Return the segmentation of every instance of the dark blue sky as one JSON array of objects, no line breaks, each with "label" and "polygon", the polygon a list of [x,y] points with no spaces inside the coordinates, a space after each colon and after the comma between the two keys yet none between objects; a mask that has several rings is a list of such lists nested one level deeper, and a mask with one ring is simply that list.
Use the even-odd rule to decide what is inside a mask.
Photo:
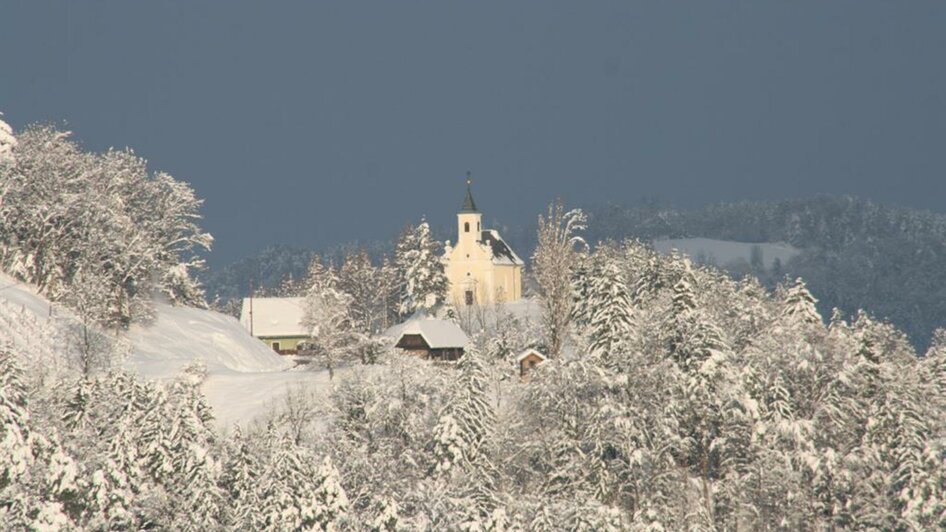
[{"label": "dark blue sky", "polygon": [[351,240],[392,238],[403,224],[424,214],[437,224],[449,224],[462,199],[464,172],[474,171],[476,200],[488,219],[514,225],[531,221],[557,195],[571,204],[631,202],[650,195],[684,206],[712,201],[807,196],[817,193],[848,193],[885,202],[946,211],[946,2],[838,1],[500,2],[239,2],[19,1],[0,6],[0,110],[15,129],[36,121],[64,122],[90,150],[130,145],[152,165],[193,184],[205,201],[205,225],[218,239],[211,261],[217,265],[275,242],[317,247]]}]

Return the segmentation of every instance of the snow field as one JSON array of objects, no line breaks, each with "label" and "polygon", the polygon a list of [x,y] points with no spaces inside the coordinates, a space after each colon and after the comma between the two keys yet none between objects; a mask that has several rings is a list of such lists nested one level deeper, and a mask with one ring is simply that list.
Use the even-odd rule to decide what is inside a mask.
[{"label": "snow field", "polygon": [[[218,426],[225,429],[236,423],[248,423],[280,401],[291,387],[304,384],[311,390],[328,389],[329,381],[326,371],[287,371],[293,364],[250,335],[235,318],[212,311],[186,307],[176,307],[159,303],[156,307],[157,319],[149,325],[136,324],[126,333],[132,349],[123,366],[129,371],[147,379],[167,380],[176,376],[181,368],[200,360],[207,366],[208,376],[202,389],[214,411]],[[33,358],[30,363],[53,365],[65,364],[56,348],[66,337],[65,328],[73,319],[72,314],[62,307],[50,302],[30,287],[0,273],[0,341],[23,347]]]}]

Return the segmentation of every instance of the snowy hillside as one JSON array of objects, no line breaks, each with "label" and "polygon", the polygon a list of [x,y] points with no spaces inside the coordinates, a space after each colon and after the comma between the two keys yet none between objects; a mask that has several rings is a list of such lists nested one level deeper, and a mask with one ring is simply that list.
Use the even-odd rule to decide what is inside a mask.
[{"label": "snowy hillside", "polygon": [[[290,364],[262,343],[249,335],[236,319],[213,311],[157,304],[157,320],[151,325],[133,325],[127,336],[131,344],[131,352],[125,363],[126,368],[147,378],[164,378],[173,376],[181,367],[198,360],[206,364],[210,374],[232,371],[245,372],[279,371],[287,368]],[[29,328],[44,327],[51,330],[62,329],[72,318],[71,313],[55,303],[51,304],[29,286],[18,282],[6,275],[0,275],[0,301],[8,309],[5,313],[8,320],[19,311],[20,316],[14,318],[17,323],[30,323]],[[11,323],[5,334],[13,342],[14,335],[36,337],[18,333]]]},{"label": "snowy hillside", "polygon": [[777,258],[783,265],[800,253],[798,249],[788,244],[782,243],[750,243],[704,238],[684,238],[682,239],[660,239],[653,242],[654,248],[658,251],[665,254],[675,250],[688,256],[696,262],[707,263],[723,266],[740,261],[750,262],[754,248],[760,249],[762,261],[766,268],[772,268],[774,262]]},{"label": "snowy hillside", "polygon": [[23,361],[25,367],[39,369],[46,373],[58,373],[64,363],[55,351],[55,345],[60,342],[64,331],[48,322],[49,307],[45,300],[33,293],[29,288],[0,273],[0,344],[6,343],[31,354],[30,360]]},{"label": "snowy hillside", "polygon": [[30,312],[36,317],[44,320],[50,313],[50,304],[45,298],[41,296],[31,287],[19,282],[12,278],[0,272],[0,300],[14,306]]},{"label": "snowy hillside", "polygon": [[201,360],[207,365],[209,373],[278,371],[289,368],[289,362],[257,339],[249,335],[235,318],[211,311],[185,307],[174,307],[163,304],[157,304],[157,320],[151,325],[133,325],[127,334],[133,345],[132,354],[124,364],[127,368],[145,377],[160,378],[173,376],[182,367],[196,360]]},{"label": "snowy hillside", "polygon": [[[176,375],[181,368],[195,361],[204,361],[208,370],[208,378],[202,387],[221,427],[237,422],[247,422],[268,409],[292,386],[300,382],[323,385],[327,379],[323,372],[286,372],[291,363],[248,334],[235,318],[207,310],[157,304],[157,320],[151,325],[133,325],[127,335],[132,350],[123,365],[127,370],[146,378],[167,379]],[[58,305],[50,303],[29,286],[18,282],[6,275],[0,274],[0,341],[23,347],[31,356],[30,364],[54,371],[65,365],[60,348],[69,340],[69,325],[75,321],[70,312]]]}]

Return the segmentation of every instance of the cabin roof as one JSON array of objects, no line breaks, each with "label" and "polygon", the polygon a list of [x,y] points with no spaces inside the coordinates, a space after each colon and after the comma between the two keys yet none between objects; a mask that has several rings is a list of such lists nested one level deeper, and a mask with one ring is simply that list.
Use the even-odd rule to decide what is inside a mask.
[{"label": "cabin roof", "polygon": [[449,321],[419,316],[410,319],[403,323],[393,326],[385,331],[383,335],[393,338],[398,344],[404,335],[420,335],[431,349],[456,348],[462,348],[468,343],[469,338],[457,324]]},{"label": "cabin roof", "polygon": [[304,298],[300,297],[282,298],[255,298],[243,298],[240,321],[247,330],[251,330],[250,321],[250,311],[252,299],[252,334],[257,337],[303,337],[308,336],[308,332],[302,324]]},{"label": "cabin roof", "polygon": [[548,358],[537,350],[532,348],[530,348],[523,351],[516,359],[517,363],[520,363],[530,355],[535,355],[539,357],[543,362]]}]

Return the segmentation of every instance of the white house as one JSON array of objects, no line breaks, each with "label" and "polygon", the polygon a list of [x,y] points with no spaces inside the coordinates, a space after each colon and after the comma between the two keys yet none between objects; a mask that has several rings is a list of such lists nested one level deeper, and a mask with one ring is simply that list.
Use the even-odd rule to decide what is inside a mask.
[{"label": "white house", "polygon": [[263,297],[252,297],[243,299],[240,322],[251,334],[259,339],[281,354],[296,354],[298,346],[309,338],[308,332],[301,324],[303,316],[304,298],[299,297],[281,298]]}]

